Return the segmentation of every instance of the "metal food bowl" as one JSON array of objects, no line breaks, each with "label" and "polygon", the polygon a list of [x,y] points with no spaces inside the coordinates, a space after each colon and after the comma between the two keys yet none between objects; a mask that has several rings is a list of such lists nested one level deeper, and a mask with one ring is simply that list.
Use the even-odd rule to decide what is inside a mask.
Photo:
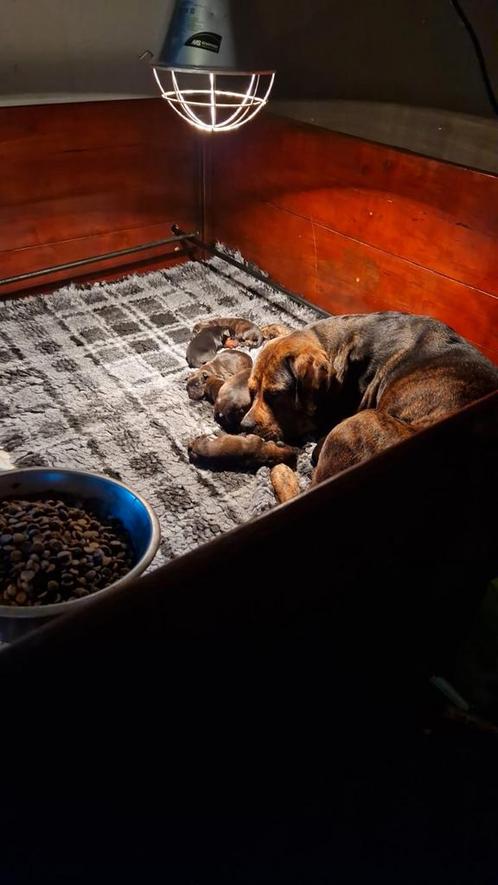
[{"label": "metal food bowl", "polygon": [[119,482],[107,477],[75,470],[64,470],[45,468],[12,469],[0,473],[0,509],[3,499],[16,499],[31,498],[37,495],[56,498],[60,495],[70,495],[80,500],[89,511],[101,518],[118,518],[126,530],[132,543],[134,564],[128,573],[108,586],[79,599],[54,604],[12,607],[0,604],[0,641],[10,642],[56,617],[80,609],[94,599],[108,594],[128,585],[146,569],[156,554],[160,540],[160,527],[156,516],[150,505],[138,494]]}]

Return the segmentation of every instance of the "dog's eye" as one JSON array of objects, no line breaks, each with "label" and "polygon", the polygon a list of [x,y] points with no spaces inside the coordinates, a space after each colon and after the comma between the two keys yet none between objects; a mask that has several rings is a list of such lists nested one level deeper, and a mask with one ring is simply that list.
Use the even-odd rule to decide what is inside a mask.
[{"label": "dog's eye", "polygon": [[274,402],[278,397],[281,393],[281,391],[279,390],[265,390],[263,396],[264,401],[270,403]]}]

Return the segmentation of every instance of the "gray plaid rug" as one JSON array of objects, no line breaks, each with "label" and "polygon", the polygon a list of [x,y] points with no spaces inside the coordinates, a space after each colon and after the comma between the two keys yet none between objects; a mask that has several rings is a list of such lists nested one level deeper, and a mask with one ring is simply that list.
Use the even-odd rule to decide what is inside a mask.
[{"label": "gray plaid rug", "polygon": [[[280,321],[296,329],[317,319],[317,313],[216,258],[207,264],[193,262],[168,270],[130,277],[118,283],[78,287],[71,284],[48,296],[34,296],[0,302],[0,449],[4,449],[17,467],[48,466],[88,470],[117,478],[143,495],[154,507],[162,528],[162,542],[154,567],[258,515],[275,504],[266,467],[253,474],[202,471],[188,463],[187,442],[199,434],[218,429],[209,403],[189,401],[184,387],[190,372],[184,356],[194,322],[212,315],[239,315],[260,324]],[[310,474],[309,449],[300,458],[299,469],[302,476]]]}]

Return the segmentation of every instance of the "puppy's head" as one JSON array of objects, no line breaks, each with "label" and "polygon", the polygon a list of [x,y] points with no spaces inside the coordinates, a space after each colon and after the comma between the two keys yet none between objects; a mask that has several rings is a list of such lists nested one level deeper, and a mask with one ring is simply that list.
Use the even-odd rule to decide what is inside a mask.
[{"label": "puppy's head", "polygon": [[240,429],[241,422],[251,405],[251,398],[248,385],[251,369],[246,369],[236,374],[226,381],[219,391],[214,406],[214,418],[227,433],[237,433]]},{"label": "puppy's head", "polygon": [[242,345],[251,348],[259,347],[263,342],[263,336],[261,332],[257,327],[254,326],[246,330],[242,331],[236,336]]},{"label": "puppy's head", "polygon": [[307,333],[296,332],[290,335],[270,341],[260,353],[250,376],[249,387],[253,404],[241,423],[241,430],[254,433],[268,440],[298,440],[317,430],[320,401],[329,388],[329,362],[326,354],[314,337]]},{"label": "puppy's head", "polygon": [[206,391],[206,384],[210,376],[210,372],[202,368],[200,368],[190,376],[187,382],[187,392],[190,399],[195,400],[202,400]]}]

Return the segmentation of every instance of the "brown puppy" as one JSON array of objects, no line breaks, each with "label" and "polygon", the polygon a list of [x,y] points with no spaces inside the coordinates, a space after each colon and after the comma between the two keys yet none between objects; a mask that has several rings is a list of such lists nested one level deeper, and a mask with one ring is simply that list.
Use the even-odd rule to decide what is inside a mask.
[{"label": "brown puppy", "polygon": [[314,482],[318,482],[359,462],[416,431],[433,423],[498,388],[498,371],[485,357],[447,326],[433,319],[394,312],[332,317],[318,322],[306,329],[268,343],[257,358],[249,383],[253,404],[241,423],[242,430],[256,433],[266,439],[296,440],[307,435],[329,432],[319,455]]},{"label": "brown puppy", "polygon": [[282,324],[274,323],[261,327],[261,331],[262,335],[265,340],[269,340],[285,335],[289,334],[294,330]]},{"label": "brown puppy", "polygon": [[220,390],[226,382],[222,379],[216,376],[212,375],[206,380],[205,387],[205,399],[209,402],[214,405],[218,396]]},{"label": "brown puppy", "polygon": [[233,317],[223,317],[199,322],[194,326],[193,330],[194,336],[204,330],[208,330],[219,327],[228,330],[227,338],[234,340],[239,345],[251,348],[260,346],[264,340],[261,331],[256,325],[249,321],[241,318]]},{"label": "brown puppy", "polygon": [[221,325],[217,325],[208,329],[204,329],[195,335],[188,345],[186,353],[186,359],[189,366],[194,367],[200,367],[215,358],[217,351],[223,347],[225,342],[230,336],[229,330]]},{"label": "brown puppy", "polygon": [[235,374],[245,369],[250,369],[254,363],[248,354],[235,350],[221,352],[212,360],[200,368],[190,376],[187,382],[187,392],[190,399],[199,400],[205,398],[214,403],[218,390],[211,399],[215,386],[208,388],[212,378],[218,378],[222,383]]},{"label": "brown puppy", "polygon": [[214,469],[234,470],[239,469],[256,469],[265,465],[271,466],[284,463],[289,464],[296,464],[298,450],[281,442],[265,441],[258,436],[252,435],[244,435],[234,436],[226,434],[218,435],[203,435],[190,442],[188,446],[189,458],[192,463]]},{"label": "brown puppy", "polygon": [[249,379],[252,369],[244,369],[225,381],[219,390],[214,405],[214,415],[215,419],[225,431],[232,434],[239,432],[241,422],[251,405],[251,398],[249,390]]}]

